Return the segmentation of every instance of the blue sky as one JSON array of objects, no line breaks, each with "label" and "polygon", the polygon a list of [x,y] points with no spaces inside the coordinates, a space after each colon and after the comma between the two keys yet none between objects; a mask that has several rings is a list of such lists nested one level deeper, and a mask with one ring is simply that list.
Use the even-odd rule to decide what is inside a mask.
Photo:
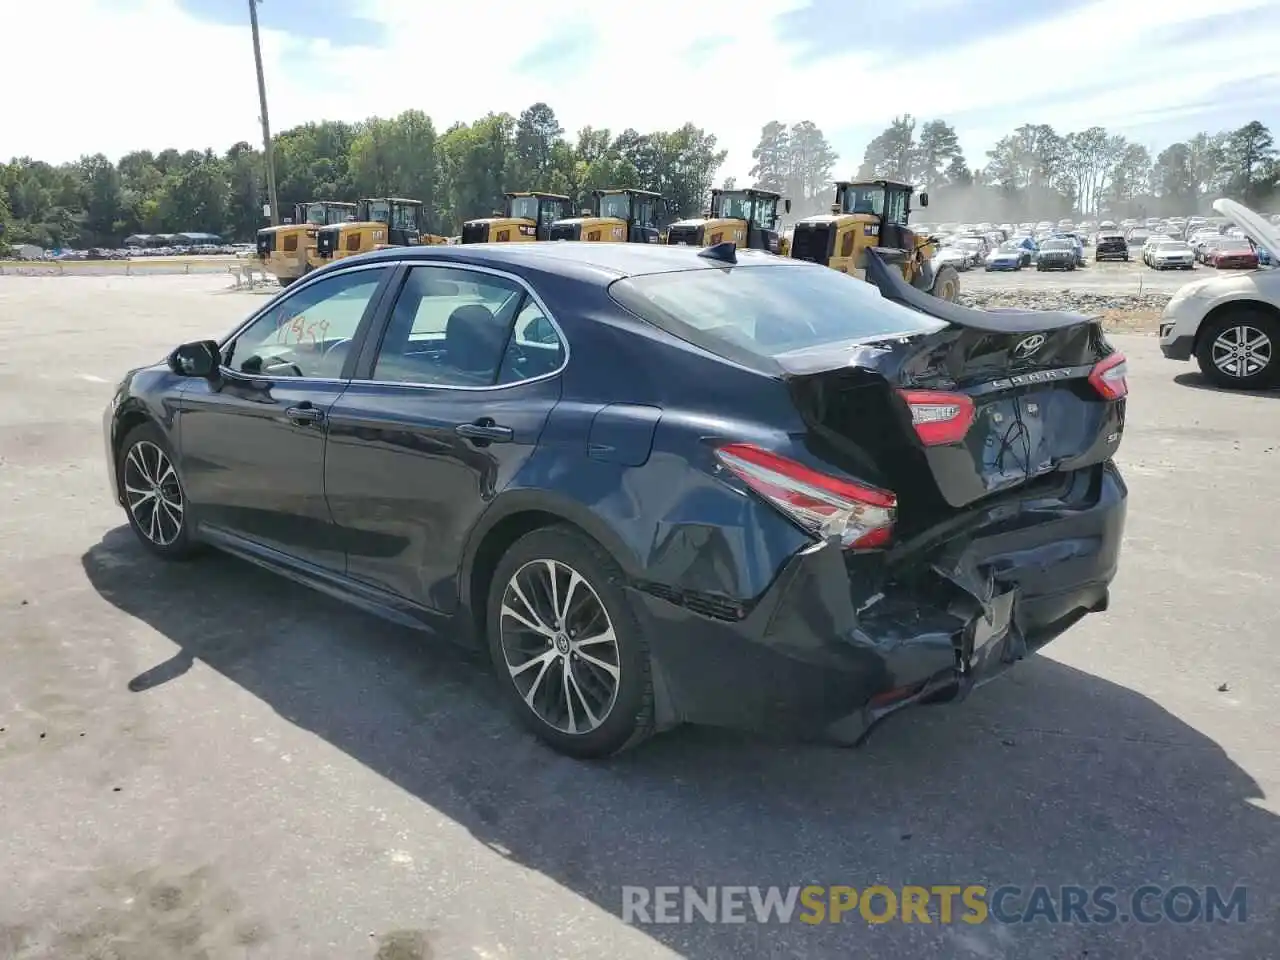
[{"label": "blue sky", "polygon": [[[443,127],[493,111],[516,112],[538,99],[552,104],[564,127],[674,128],[689,120],[715,133],[731,155],[720,175],[746,179],[759,130],[769,120],[817,122],[842,156],[835,174],[856,170],[866,143],[899,112],[954,124],[971,165],[979,166],[993,142],[1023,122],[1048,122],[1063,132],[1100,124],[1156,149],[1201,129],[1220,130],[1257,118],[1280,129],[1280,0],[1059,0],[899,0],[883,7],[854,0],[654,0],[642,7],[573,0],[266,0],[259,7],[273,128],[326,118],[352,120],[419,107]],[[24,78],[60,103],[53,123],[44,97],[13,97],[0,130],[0,156],[27,154],[59,161],[97,150],[115,156],[136,148],[202,148],[261,138],[245,0],[60,0],[5,10],[12,36],[58,36],[57,68],[51,70],[45,44],[9,44],[5,75]],[[106,81],[112,85],[110,98],[88,95]]]}]

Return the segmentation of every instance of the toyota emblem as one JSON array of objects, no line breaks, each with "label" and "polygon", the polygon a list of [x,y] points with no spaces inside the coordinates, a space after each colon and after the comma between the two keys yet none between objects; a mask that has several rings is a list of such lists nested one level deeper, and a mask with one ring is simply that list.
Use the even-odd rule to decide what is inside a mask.
[{"label": "toyota emblem", "polygon": [[1020,341],[1013,349],[1013,356],[1017,359],[1024,359],[1029,357],[1036,353],[1044,344],[1046,339],[1043,334],[1033,334]]}]

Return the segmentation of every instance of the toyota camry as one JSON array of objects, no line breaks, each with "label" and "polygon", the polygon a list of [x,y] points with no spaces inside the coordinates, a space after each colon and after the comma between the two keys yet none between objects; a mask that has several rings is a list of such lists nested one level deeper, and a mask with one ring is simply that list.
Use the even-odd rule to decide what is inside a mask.
[{"label": "toyota camry", "polygon": [[956,700],[1107,603],[1124,525],[1127,492],[1113,459],[1125,425],[1125,363],[1094,320],[1074,314],[971,310],[921,294],[871,253],[864,281],[827,268],[742,249],[563,243],[391,248],[342,261],[299,280],[219,339],[181,344],[163,361],[127,374],[104,415],[112,489],[142,547],[174,561],[213,545],[385,616],[484,649],[515,713],[551,747],[578,758],[605,756],[683,722],[765,728],[858,743],[880,718],[911,704]]}]

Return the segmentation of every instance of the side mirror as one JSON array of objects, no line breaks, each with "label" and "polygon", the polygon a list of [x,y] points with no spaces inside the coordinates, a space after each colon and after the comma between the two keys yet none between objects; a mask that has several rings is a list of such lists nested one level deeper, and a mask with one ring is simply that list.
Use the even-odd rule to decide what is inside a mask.
[{"label": "side mirror", "polygon": [[929,196],[927,192],[923,192],[919,194],[919,202],[921,208],[926,208],[929,204]]},{"label": "side mirror", "polygon": [[784,210],[788,215],[791,211],[791,200],[787,197],[784,201]]},{"label": "side mirror", "polygon": [[212,378],[218,371],[221,361],[220,349],[216,342],[211,340],[186,343],[179,346],[169,355],[168,363],[171,370],[181,376],[205,378]]}]

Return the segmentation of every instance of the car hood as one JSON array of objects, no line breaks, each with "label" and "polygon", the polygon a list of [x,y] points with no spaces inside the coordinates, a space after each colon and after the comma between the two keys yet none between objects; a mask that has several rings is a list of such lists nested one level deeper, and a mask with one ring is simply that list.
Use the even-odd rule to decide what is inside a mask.
[{"label": "car hood", "polygon": [[1280,307],[1280,270],[1255,270],[1233,276],[1205,278],[1187,283],[1175,293],[1173,300],[1180,302],[1189,299],[1211,300],[1221,297],[1258,299]]},{"label": "car hood", "polygon": [[1216,211],[1236,224],[1256,245],[1266,248],[1269,252],[1280,253],[1280,229],[1269,223],[1254,211],[1235,201],[1223,198],[1215,201],[1213,206]]}]

